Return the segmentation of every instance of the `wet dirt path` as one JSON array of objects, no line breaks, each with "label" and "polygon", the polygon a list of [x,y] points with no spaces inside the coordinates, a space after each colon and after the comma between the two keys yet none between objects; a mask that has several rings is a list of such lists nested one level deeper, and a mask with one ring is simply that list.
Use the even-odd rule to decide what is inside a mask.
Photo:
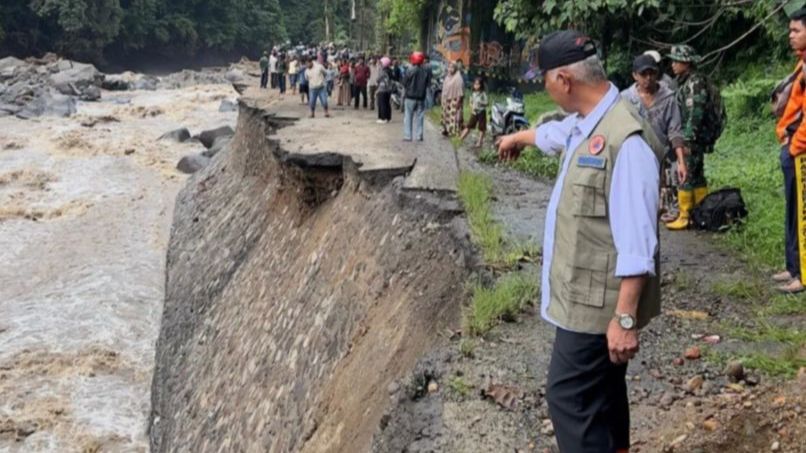
[{"label": "wet dirt path", "polygon": [[0,117],[0,263],[0,445],[1,451],[146,451],[145,430],[156,338],[162,309],[165,254],[176,192],[187,178],[173,169],[180,156],[202,150],[200,144],[157,142],[159,135],[179,127],[188,127],[192,133],[226,124],[234,125],[236,112],[219,113],[221,99],[234,99],[237,95],[229,85],[207,85],[181,89],[140,92],[104,93],[102,103],[80,103],[77,116],[65,119],[43,118],[28,121]]},{"label": "wet dirt path", "polygon": [[[805,382],[787,382],[747,369],[748,381],[732,382],[723,371],[724,364],[702,358],[683,359],[688,348],[698,347],[704,355],[709,348],[718,352],[759,346],[745,344],[722,332],[721,323],[748,320],[754,316],[746,301],[714,293],[717,284],[759,278],[756,272],[731,253],[718,247],[713,236],[694,232],[670,233],[661,226],[661,257],[663,285],[663,314],[641,333],[641,352],[628,368],[628,386],[633,417],[632,432],[633,451],[655,452],[666,451],[763,451],[777,441],[781,451],[802,451],[797,437],[804,418],[797,415],[804,398],[795,389]],[[415,437],[412,451],[556,451],[545,399],[545,381],[554,330],[539,317],[539,307],[532,306],[514,322],[503,323],[484,338],[456,341],[428,361],[428,372],[439,376],[441,389],[437,395],[414,402],[406,408],[415,422],[422,415],[424,431]],[[493,210],[509,235],[518,240],[531,240],[542,246],[543,225],[552,182],[534,180],[504,166],[481,165],[473,154],[464,148],[458,151],[461,170],[485,173],[493,179],[494,193]],[[514,409],[506,410],[480,395],[492,384],[502,386],[516,402]],[[703,338],[721,333],[718,345],[708,344]],[[539,276],[539,267],[526,266],[522,270]]]}]

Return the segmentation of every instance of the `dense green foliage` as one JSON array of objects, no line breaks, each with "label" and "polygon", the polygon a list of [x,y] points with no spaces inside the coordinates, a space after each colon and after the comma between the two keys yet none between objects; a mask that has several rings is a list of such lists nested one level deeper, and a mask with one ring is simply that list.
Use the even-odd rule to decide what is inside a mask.
[{"label": "dense green foliage", "polygon": [[128,54],[147,49],[152,52],[167,55],[191,55],[203,51],[229,52],[255,48],[286,39],[286,32],[278,0],[236,0],[225,2],[190,0],[5,0],[0,6],[0,27],[4,30],[2,48],[12,53],[21,54],[54,51],[70,56],[93,60],[101,60],[105,52],[113,54]]},{"label": "dense green foliage", "polygon": [[[398,51],[405,52],[423,38],[430,17],[438,12],[438,0],[17,0],[4,0],[0,5],[0,53],[27,55],[54,51],[70,57],[99,61],[141,54],[171,57],[187,57],[201,54],[256,55],[268,45],[286,41],[312,43],[327,41],[358,48],[386,49],[391,45]],[[496,21],[519,38],[532,40],[556,28],[575,27],[586,31],[600,41],[611,72],[624,74],[633,55],[648,48],[666,49],[672,43],[689,42],[706,54],[705,64],[731,80],[748,65],[778,61],[789,52],[786,47],[786,20],[782,0],[755,1],[741,0],[704,0],[694,3],[684,0],[593,0],[589,1],[529,0],[498,0],[495,10]]]},{"label": "dense green foliage", "polygon": [[778,61],[789,53],[786,36],[788,3],[776,0],[756,1],[734,0],[705,0],[694,2],[686,0],[596,0],[584,1],[532,0],[500,0],[495,11],[496,20],[508,30],[523,38],[539,36],[556,29],[571,27],[583,30],[599,41],[611,73],[627,74],[632,57],[649,48],[666,50],[673,44],[686,42],[696,47],[705,58],[703,63],[709,70],[717,69],[724,78],[733,78],[743,71],[746,65]]},{"label": "dense green foliage", "polygon": [[24,56],[53,51],[69,57],[98,62],[143,54],[151,56],[176,57],[190,57],[201,54],[236,55],[245,54],[254,57],[270,46],[287,42],[308,44],[326,42],[357,48],[375,48],[378,37],[386,41],[415,24],[408,2],[393,2],[389,0],[233,0],[223,1],[201,0],[4,0],[0,5],[0,54],[8,53]]},{"label": "dense green foliage", "polygon": [[770,268],[783,265],[783,230],[784,200],[782,188],[783,182],[779,162],[779,147],[774,133],[775,121],[770,112],[767,100],[771,89],[777,81],[775,77],[740,80],[723,90],[729,120],[727,128],[717,145],[715,152],[706,158],[706,171],[712,190],[727,186],[740,187],[750,213],[747,223],[743,228],[735,229],[723,236],[725,242],[742,253],[754,264]]}]

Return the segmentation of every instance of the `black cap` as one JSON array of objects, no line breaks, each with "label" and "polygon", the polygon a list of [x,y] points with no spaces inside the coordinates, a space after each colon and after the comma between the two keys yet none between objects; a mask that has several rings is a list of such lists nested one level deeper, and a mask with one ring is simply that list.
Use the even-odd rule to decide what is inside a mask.
[{"label": "black cap", "polygon": [[585,35],[577,31],[571,30],[562,30],[550,34],[544,37],[540,44],[538,52],[538,64],[541,72],[544,74],[549,70],[575,63],[597,54],[596,47],[592,39]]},{"label": "black cap", "polygon": [[634,59],[633,64],[633,72],[640,73],[650,69],[658,72],[659,68],[656,61],[652,56],[643,54],[639,56]]}]

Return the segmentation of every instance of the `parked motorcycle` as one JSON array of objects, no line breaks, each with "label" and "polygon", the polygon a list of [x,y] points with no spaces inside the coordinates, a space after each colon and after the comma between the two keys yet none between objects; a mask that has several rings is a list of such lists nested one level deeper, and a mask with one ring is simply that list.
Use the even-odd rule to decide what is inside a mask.
[{"label": "parked motorcycle", "polygon": [[434,76],[431,81],[431,88],[433,95],[434,105],[440,106],[441,104],[442,88],[444,80],[444,77],[440,76]]},{"label": "parked motorcycle", "polygon": [[391,96],[391,102],[394,107],[402,112],[404,109],[405,89],[403,84],[397,81],[393,81],[393,90]]},{"label": "parked motorcycle", "polygon": [[512,89],[509,95],[504,103],[497,103],[493,105],[489,129],[493,138],[503,135],[507,135],[522,130],[526,129],[530,126],[525,115],[525,105],[523,95],[516,89]]}]

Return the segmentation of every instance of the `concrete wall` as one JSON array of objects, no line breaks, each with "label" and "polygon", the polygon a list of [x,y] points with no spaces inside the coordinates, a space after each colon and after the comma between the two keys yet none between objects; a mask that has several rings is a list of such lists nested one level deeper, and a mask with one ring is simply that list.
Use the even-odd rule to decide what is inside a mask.
[{"label": "concrete wall", "polygon": [[454,214],[417,201],[400,189],[400,178],[363,179],[348,159],[339,163],[331,159],[292,159],[296,164],[284,163],[286,153],[266,137],[282,123],[265,111],[242,102],[237,132],[230,151],[218,154],[212,165],[194,176],[178,197],[167,263],[166,298],[154,373],[150,435],[152,451],[333,451],[366,452],[388,401],[387,385],[407,374],[418,358],[434,344],[443,328],[457,324],[466,276],[465,243],[453,232]]}]

